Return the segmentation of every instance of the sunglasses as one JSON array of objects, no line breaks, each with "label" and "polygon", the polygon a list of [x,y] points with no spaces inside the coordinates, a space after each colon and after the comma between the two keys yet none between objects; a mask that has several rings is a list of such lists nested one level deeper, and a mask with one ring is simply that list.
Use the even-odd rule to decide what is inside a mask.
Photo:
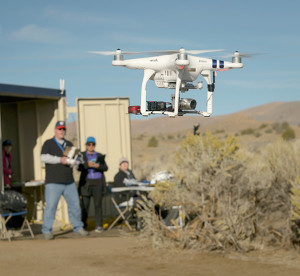
[{"label": "sunglasses", "polygon": [[95,146],[95,144],[93,143],[88,143],[85,145],[90,146]]},{"label": "sunglasses", "polygon": [[59,130],[62,131],[60,130],[66,131],[66,128],[59,128],[61,129],[57,129]]}]

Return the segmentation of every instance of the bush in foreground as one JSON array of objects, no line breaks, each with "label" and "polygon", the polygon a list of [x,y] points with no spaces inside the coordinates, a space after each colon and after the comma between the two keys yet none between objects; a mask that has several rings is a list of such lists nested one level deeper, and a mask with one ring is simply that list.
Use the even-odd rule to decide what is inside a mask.
[{"label": "bush in foreground", "polygon": [[[233,136],[229,137],[223,142],[209,133],[199,136],[189,135],[182,143],[176,154],[173,173],[177,176],[172,182],[158,183],[156,188],[152,195],[152,200],[143,202],[138,215],[143,217],[145,225],[142,236],[151,238],[154,245],[169,245],[184,248],[196,248],[212,250],[226,250],[230,249],[241,250],[248,250],[271,244],[276,245],[291,245],[297,235],[297,219],[300,219],[300,192],[293,191],[295,199],[291,200],[290,193],[292,184],[297,182],[297,178],[300,174],[299,147],[280,141],[268,147],[259,155],[255,155],[239,147],[237,138]],[[183,228],[169,229],[156,213],[163,208],[169,208],[174,205],[182,207],[188,218],[187,223]],[[176,221],[173,221],[174,227],[178,226]]]}]

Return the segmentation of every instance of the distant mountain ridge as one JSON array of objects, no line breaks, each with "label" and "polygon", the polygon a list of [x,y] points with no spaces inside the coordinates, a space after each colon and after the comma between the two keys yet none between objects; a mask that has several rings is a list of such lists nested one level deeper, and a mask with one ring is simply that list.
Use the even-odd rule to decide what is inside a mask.
[{"label": "distant mountain ridge", "polygon": [[287,122],[292,125],[298,125],[300,122],[300,101],[293,102],[276,102],[259,106],[242,111],[237,113],[241,113],[245,116],[247,116],[262,122],[268,121],[279,122]]},{"label": "distant mountain ridge", "polygon": [[291,125],[300,125],[300,101],[296,101],[294,102],[275,102],[262,105],[241,111],[226,115],[220,116],[213,116],[209,118],[206,118],[198,116],[186,116],[173,118],[165,117],[150,118],[145,120],[131,120],[131,129],[132,135],[147,134],[154,135],[181,132],[192,129],[194,125],[200,124],[201,128],[207,128],[216,130],[219,129],[224,129],[234,131],[253,127],[257,127],[263,122],[287,122]]}]

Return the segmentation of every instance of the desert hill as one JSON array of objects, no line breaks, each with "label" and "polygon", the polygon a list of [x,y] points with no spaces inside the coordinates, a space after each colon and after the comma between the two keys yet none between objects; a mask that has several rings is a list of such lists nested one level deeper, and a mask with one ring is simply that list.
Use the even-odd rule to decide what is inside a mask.
[{"label": "desert hill", "polygon": [[247,128],[257,127],[259,125],[263,122],[286,122],[292,125],[300,125],[300,101],[295,102],[276,102],[263,105],[242,111],[222,116],[213,116],[209,118],[205,118],[197,116],[187,116],[172,118],[165,116],[163,117],[151,118],[144,120],[131,120],[131,131],[133,136],[142,134],[155,135],[181,132],[185,131],[192,130],[194,125],[200,124],[201,128],[208,128],[212,130],[223,129],[229,131],[238,131]]},{"label": "desert hill", "polygon": [[[253,152],[257,152],[268,144],[275,141],[282,136],[282,134],[287,126],[291,127],[295,133],[297,140],[300,136],[300,101],[297,102],[278,102],[266,104],[242,111],[222,116],[213,116],[209,118],[205,118],[196,116],[186,116],[173,118],[165,117],[161,117],[143,120],[132,120],[131,123],[133,164],[134,170],[138,172],[136,175],[147,178],[149,174],[162,170],[167,169],[172,165],[175,153],[180,146],[181,141],[185,138],[188,133],[193,133],[194,126],[199,124],[198,133],[210,132],[221,140],[223,140],[229,135],[237,135],[240,145]],[[153,140],[157,142],[153,145]]]},{"label": "desert hill", "polygon": [[[142,135],[162,135],[171,133],[177,133],[185,131],[193,131],[193,126],[199,124],[201,128],[209,128],[213,130],[223,129],[229,131],[238,131],[247,128],[251,128],[266,122],[272,123],[279,122],[286,122],[292,125],[300,125],[300,101],[294,102],[274,102],[226,115],[220,116],[213,116],[209,118],[205,118],[198,116],[187,116],[172,118],[166,116],[160,117],[150,117],[146,119],[131,119],[131,130],[132,136]],[[76,129],[76,121],[68,122],[68,136],[73,138],[77,136]]]},{"label": "desert hill", "polygon": [[[220,116],[213,116],[209,118],[205,118],[198,116],[186,116],[173,118],[165,117],[152,117],[145,119],[135,120],[131,120],[132,164],[136,177],[140,179],[149,177],[152,173],[170,168],[175,153],[179,147],[181,142],[189,133],[193,133],[194,126],[199,124],[198,133],[210,132],[221,140],[223,140],[229,135],[236,135],[241,145],[246,147],[251,151],[256,152],[268,144],[275,141],[280,138],[284,130],[284,126],[290,126],[295,133],[296,139],[300,139],[300,101],[295,102],[276,102],[263,105],[226,115]],[[67,138],[73,141],[76,146],[76,122],[70,122],[68,126]]]}]

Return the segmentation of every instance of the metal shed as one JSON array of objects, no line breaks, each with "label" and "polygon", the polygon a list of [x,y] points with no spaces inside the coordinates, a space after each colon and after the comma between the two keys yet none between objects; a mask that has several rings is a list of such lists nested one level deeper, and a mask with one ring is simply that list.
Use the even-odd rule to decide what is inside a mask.
[{"label": "metal shed", "polygon": [[[13,145],[13,181],[18,182],[23,182],[31,180],[40,180],[44,179],[44,168],[42,168],[40,158],[41,147],[45,140],[53,136],[53,130],[57,120],[65,120],[67,116],[67,112],[65,94],[64,90],[15,85],[4,84],[0,84],[0,137],[1,145],[3,140],[8,139],[12,141]],[[2,191],[3,189],[3,176],[1,171],[0,185]],[[0,157],[0,164],[2,168],[2,154]]]}]

